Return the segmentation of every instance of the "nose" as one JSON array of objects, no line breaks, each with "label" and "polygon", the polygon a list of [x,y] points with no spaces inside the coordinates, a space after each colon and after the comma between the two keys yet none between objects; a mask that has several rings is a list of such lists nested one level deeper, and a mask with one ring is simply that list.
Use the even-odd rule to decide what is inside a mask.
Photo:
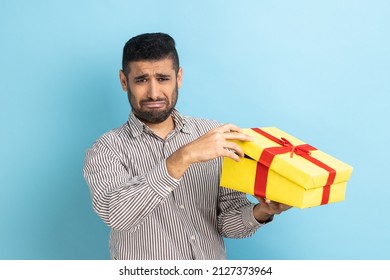
[{"label": "nose", "polygon": [[158,82],[154,79],[150,79],[148,90],[148,98],[152,98],[150,99],[155,100],[157,99],[159,95],[159,91]]}]

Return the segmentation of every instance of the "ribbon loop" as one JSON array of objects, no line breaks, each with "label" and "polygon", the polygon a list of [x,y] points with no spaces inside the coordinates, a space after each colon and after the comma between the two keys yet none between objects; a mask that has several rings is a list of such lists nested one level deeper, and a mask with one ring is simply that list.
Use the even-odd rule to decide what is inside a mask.
[{"label": "ribbon loop", "polygon": [[292,158],[294,154],[294,153],[298,155],[304,155],[302,154],[310,155],[311,153],[309,150],[304,147],[304,145],[300,145],[296,146],[291,143],[290,141],[285,138],[281,137],[280,139],[281,139],[282,146],[287,147],[290,149],[290,158]]}]

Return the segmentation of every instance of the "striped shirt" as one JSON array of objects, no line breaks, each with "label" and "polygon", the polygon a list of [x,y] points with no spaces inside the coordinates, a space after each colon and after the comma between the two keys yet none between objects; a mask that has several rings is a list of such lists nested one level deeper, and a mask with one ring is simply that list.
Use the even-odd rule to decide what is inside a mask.
[{"label": "striped shirt", "polygon": [[207,162],[192,164],[180,180],[176,180],[167,173],[166,158],[182,146],[198,138],[213,128],[222,125],[214,121],[181,116],[175,109],[172,114],[176,126],[164,140],[158,137],[144,124],[131,113],[127,122],[121,126],[102,135],[87,152],[84,165],[84,176],[89,186],[94,210],[111,229],[110,238],[110,253],[112,259],[224,259],[226,255],[223,237],[234,238],[242,238],[250,236],[262,225],[253,216],[254,204],[249,201],[245,194],[219,186],[222,159],[218,158]]}]

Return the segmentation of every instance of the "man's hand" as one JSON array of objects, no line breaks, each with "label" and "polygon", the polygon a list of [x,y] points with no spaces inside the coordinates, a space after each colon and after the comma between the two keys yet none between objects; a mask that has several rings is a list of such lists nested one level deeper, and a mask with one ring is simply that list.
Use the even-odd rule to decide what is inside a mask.
[{"label": "man's hand", "polygon": [[229,140],[253,141],[252,137],[241,132],[242,130],[238,127],[232,124],[226,124],[211,130],[199,138],[188,144],[180,148],[167,159],[167,165],[168,173],[173,177],[177,179],[181,177],[191,164],[198,162],[204,162],[220,157],[228,157],[236,161],[240,161],[240,157],[244,157],[244,153],[241,147],[237,144]]},{"label": "man's hand", "polygon": [[260,202],[254,207],[253,212],[255,217],[257,221],[261,223],[265,222],[270,219],[270,218],[276,214],[279,214],[291,208],[291,206],[276,202],[270,200],[265,198],[258,197],[254,197]]}]

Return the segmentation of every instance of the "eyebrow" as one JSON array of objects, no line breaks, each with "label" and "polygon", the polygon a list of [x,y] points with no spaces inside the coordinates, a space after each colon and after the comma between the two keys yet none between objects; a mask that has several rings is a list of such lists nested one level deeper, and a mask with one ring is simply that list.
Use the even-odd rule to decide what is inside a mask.
[{"label": "eyebrow", "polygon": [[172,75],[160,73],[158,73],[155,75],[159,78],[170,78],[171,76]]},{"label": "eyebrow", "polygon": [[[170,78],[171,76],[170,74],[156,73],[156,77],[161,78]],[[144,79],[149,77],[149,74],[144,74],[134,77],[135,80]]]},{"label": "eyebrow", "polygon": [[134,77],[134,80],[139,80],[144,79],[149,77],[149,74],[145,74],[141,75]]}]

